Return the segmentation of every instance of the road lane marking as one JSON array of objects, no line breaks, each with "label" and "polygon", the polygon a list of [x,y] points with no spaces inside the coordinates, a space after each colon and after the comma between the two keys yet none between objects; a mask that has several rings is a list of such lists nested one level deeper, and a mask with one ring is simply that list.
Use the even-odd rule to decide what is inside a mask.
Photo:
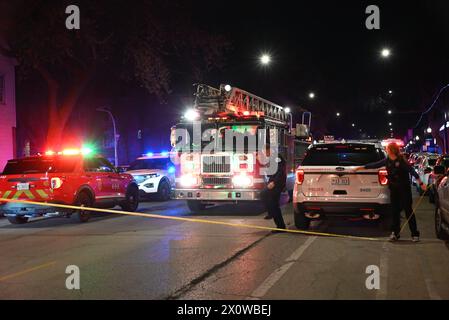
[{"label": "road lane marking", "polygon": [[53,262],[50,262],[33,267],[32,268],[21,271],[11,274],[0,277],[0,281],[3,281],[18,277],[28,273],[52,266],[52,265],[56,264],[56,261],[51,261]]},{"label": "road lane marking", "polygon": [[388,291],[388,255],[389,251],[388,242],[385,242],[382,247],[381,251],[380,260],[380,288],[376,293],[376,300],[386,300]]},{"label": "road lane marking", "polygon": [[296,262],[297,262],[306,250],[318,237],[314,236],[308,238],[304,244],[303,244],[296,250],[285,260],[285,264],[280,267],[267,277],[263,283],[251,293],[250,298],[257,299],[264,297],[269,290],[274,286],[291,267]]}]

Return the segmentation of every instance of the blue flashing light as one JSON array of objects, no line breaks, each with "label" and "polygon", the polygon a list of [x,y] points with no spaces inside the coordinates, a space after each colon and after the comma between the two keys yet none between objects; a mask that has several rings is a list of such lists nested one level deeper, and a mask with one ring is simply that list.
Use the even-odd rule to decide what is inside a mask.
[{"label": "blue flashing light", "polygon": [[169,155],[169,152],[167,151],[162,151],[161,154],[161,156],[165,157]]},{"label": "blue flashing light", "polygon": [[175,173],[176,170],[174,166],[170,166],[168,169],[168,173]]},{"label": "blue flashing light", "polygon": [[149,157],[153,157],[154,155],[154,153],[153,152],[150,152],[146,153],[146,156]]}]

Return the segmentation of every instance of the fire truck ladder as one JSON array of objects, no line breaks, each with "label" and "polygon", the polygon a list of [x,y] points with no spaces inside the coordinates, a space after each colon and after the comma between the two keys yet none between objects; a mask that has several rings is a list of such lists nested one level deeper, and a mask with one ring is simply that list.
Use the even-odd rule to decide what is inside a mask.
[{"label": "fire truck ladder", "polygon": [[262,98],[238,88],[221,85],[219,89],[214,88],[207,85],[197,84],[196,100],[195,102],[196,108],[210,115],[219,112],[225,112],[239,114],[257,114],[273,120],[280,121],[284,123],[288,121],[288,115],[282,107]]}]

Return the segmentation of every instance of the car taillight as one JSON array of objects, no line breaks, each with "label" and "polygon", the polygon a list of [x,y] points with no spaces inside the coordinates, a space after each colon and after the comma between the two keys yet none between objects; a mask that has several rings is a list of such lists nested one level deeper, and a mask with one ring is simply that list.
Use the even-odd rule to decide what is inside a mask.
[{"label": "car taillight", "polygon": [[387,170],[380,170],[378,173],[379,184],[380,183],[382,185],[387,185],[388,183],[388,174]]},{"label": "car taillight", "polygon": [[302,185],[304,181],[304,177],[305,175],[304,170],[297,170],[296,173],[296,183],[300,185]]},{"label": "car taillight", "polygon": [[50,184],[52,189],[57,189],[61,187],[63,182],[62,179],[58,178],[52,178]]}]

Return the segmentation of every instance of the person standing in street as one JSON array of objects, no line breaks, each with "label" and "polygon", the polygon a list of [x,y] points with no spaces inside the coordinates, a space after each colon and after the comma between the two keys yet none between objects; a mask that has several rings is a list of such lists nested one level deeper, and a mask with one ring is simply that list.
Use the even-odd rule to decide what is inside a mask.
[{"label": "person standing in street", "polygon": [[[286,181],[287,177],[286,172],[286,163],[281,155],[277,155],[275,161],[277,165],[277,169],[275,173],[269,177],[268,183],[266,189],[262,191],[262,199],[268,213],[265,219],[273,219],[278,229],[287,229],[283,218],[282,213],[280,206],[280,198],[282,193],[286,186]],[[266,155],[272,160],[272,152],[267,147]],[[283,231],[273,231],[273,233],[281,232]]]},{"label": "person standing in street", "polygon": [[386,149],[388,157],[380,161],[356,168],[355,171],[366,169],[376,169],[386,167],[388,174],[388,184],[390,192],[392,216],[393,215],[392,233],[390,237],[390,241],[397,241],[400,237],[401,226],[400,221],[401,213],[404,209],[407,218],[413,242],[419,242],[420,233],[418,229],[415,215],[412,208],[412,197],[410,175],[412,175],[424,191],[426,190],[426,186],[423,184],[414,168],[406,161],[399,148],[396,143],[390,143]]}]

